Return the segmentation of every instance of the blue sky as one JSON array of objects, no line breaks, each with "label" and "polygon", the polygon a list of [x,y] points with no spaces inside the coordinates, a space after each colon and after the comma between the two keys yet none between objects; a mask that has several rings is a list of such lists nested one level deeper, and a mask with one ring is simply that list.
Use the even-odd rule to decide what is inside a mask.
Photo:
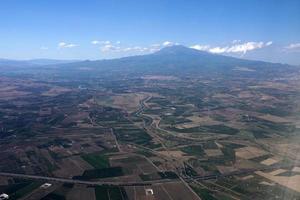
[{"label": "blue sky", "polygon": [[163,47],[178,43],[191,47],[215,53],[247,58],[296,64],[300,64],[300,0],[294,0],[208,0],[141,0],[137,1],[125,0],[81,0],[0,0],[0,58],[15,59],[49,58],[68,59],[98,59],[118,57],[139,54],[151,53]]}]

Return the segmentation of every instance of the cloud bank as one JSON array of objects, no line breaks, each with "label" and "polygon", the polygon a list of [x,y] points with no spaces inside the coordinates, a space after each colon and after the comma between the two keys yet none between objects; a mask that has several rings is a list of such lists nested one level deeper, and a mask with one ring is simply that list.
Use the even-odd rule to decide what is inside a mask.
[{"label": "cloud bank", "polygon": [[61,43],[58,43],[58,47],[61,48],[72,48],[78,46],[78,45],[70,43],[63,42],[59,42]]},{"label": "cloud bank", "polygon": [[289,44],[289,45],[284,48],[286,49],[293,50],[297,49],[295,50],[300,50],[300,43],[293,43]]},{"label": "cloud bank", "polygon": [[[90,43],[98,47],[102,53],[135,53],[139,54],[140,53],[152,53],[158,51],[162,48],[179,44],[168,40],[163,42],[150,45],[145,47],[137,46],[132,46],[124,45],[119,41],[115,41],[115,42],[107,40],[94,40]],[[216,54],[229,53],[234,53],[245,54],[250,51],[267,47],[273,44],[273,41],[263,42],[262,41],[256,42],[251,41],[249,42],[243,42],[240,40],[233,40],[229,45],[223,46],[213,46],[206,44],[207,45],[195,44],[189,47],[191,48]],[[58,45],[59,48],[72,48],[78,46],[78,45],[72,43],[60,42]],[[294,43],[286,47],[286,49],[300,49],[300,43]]]},{"label": "cloud bank", "polygon": [[190,48],[193,48],[199,50],[207,51],[213,53],[219,54],[220,53],[240,53],[245,54],[249,51],[266,47],[272,45],[273,42],[272,41],[266,42],[249,42],[241,43],[241,41],[239,40],[234,40],[233,42],[232,40],[232,45],[228,46],[221,46],[211,47],[208,45],[200,45],[198,44],[190,46]]},{"label": "cloud bank", "polygon": [[95,40],[91,42],[91,44],[100,46],[100,51],[104,53],[118,53],[122,52],[127,53],[151,53],[160,50],[161,48],[176,45],[178,45],[178,43],[176,43],[169,41],[165,41],[160,44],[153,44],[146,47],[136,46],[123,46],[120,41],[113,42],[107,41],[101,41]]}]

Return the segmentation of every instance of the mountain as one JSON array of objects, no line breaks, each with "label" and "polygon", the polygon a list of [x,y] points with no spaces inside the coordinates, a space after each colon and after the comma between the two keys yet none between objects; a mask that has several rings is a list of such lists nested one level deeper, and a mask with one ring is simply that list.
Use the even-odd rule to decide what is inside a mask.
[{"label": "mountain", "polygon": [[22,60],[18,60],[4,59],[0,59],[0,66],[7,66],[20,67],[40,65],[47,65],[62,64],[76,62],[80,62],[77,60],[67,60],[49,59],[40,59]]},{"label": "mountain", "polygon": [[272,63],[260,61],[256,61],[237,58],[214,54],[189,48],[181,45],[176,45],[174,46],[166,47],[157,52],[151,54],[145,55],[127,57],[116,59],[105,60],[87,61],[65,64],[59,65],[55,65],[56,68],[63,69],[83,69],[81,68],[97,71],[103,71],[112,70],[115,72],[127,72],[143,74],[144,73],[153,73],[174,74],[179,73],[183,74],[188,73],[215,73],[228,74],[238,72],[246,74],[265,73],[280,73],[287,70],[296,69],[289,65],[277,63]]},{"label": "mountain", "polygon": [[50,59],[31,59],[33,60],[28,60],[29,63],[37,65],[47,65],[60,64],[71,63],[75,62],[79,62],[81,60],[66,60]]},{"label": "mountain", "polygon": [[21,66],[30,66],[33,64],[28,63],[30,62],[20,60],[16,60],[4,59],[0,59],[0,66],[12,67]]},{"label": "mountain", "polygon": [[[106,73],[117,75],[128,75],[133,74],[140,75],[149,74],[184,75],[190,76],[193,75],[213,75],[242,76],[263,77],[280,75],[294,70],[298,70],[300,68],[284,64],[250,60],[243,59],[220,55],[193,49],[179,45],[166,47],[154,53],[145,55],[133,56],[116,59],[101,60],[89,61],[90,60],[77,62],[56,60],[40,60],[18,61],[0,60],[0,68],[2,63],[4,63],[6,67],[9,63],[13,66],[26,66],[28,67],[20,69],[21,73],[27,73],[29,74],[33,72],[44,73],[51,73],[62,76],[74,77],[87,76],[91,77],[100,76]],[[13,67],[14,73],[18,73],[16,69]],[[10,67],[1,68],[6,70]]]}]

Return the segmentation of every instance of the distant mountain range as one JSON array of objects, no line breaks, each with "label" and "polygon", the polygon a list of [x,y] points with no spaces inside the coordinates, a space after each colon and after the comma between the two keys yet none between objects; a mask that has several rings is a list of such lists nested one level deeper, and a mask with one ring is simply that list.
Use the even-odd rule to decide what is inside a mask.
[{"label": "distant mountain range", "polygon": [[15,66],[39,66],[39,69],[42,65],[48,69],[55,69],[58,73],[60,69],[62,72],[67,71],[71,73],[71,71],[86,73],[104,72],[104,71],[145,74],[172,74],[199,73],[203,74],[207,73],[230,74],[235,73],[254,74],[261,74],[268,75],[276,73],[283,73],[290,70],[297,70],[300,68],[284,64],[249,60],[214,54],[189,48],[181,45],[176,45],[174,46],[166,47],[157,52],[151,54],[127,57],[115,59],[88,61],[53,60],[45,59],[22,61],[0,60],[0,66],[6,65]]},{"label": "distant mountain range", "polygon": [[61,64],[74,62],[78,62],[80,60],[67,60],[49,59],[40,59],[22,60],[18,60],[4,59],[0,59],[0,65],[13,66],[25,66],[42,65],[46,65]]}]

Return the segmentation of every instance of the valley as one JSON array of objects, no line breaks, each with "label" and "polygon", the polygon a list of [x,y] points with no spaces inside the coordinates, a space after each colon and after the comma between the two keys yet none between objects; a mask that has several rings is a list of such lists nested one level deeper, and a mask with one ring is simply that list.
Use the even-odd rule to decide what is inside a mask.
[{"label": "valley", "polygon": [[[182,47],[168,47],[150,55],[105,61],[92,61],[41,67],[32,66],[27,68],[17,67],[13,70],[1,70],[0,78],[0,191],[9,194],[12,199],[59,199],[74,200],[79,199],[142,200],[155,199],[159,200],[208,199],[300,199],[299,133],[300,129],[300,70],[295,67],[254,61],[236,60],[230,57],[216,56],[214,60],[221,59],[225,64],[205,61],[212,55]],[[149,70],[150,66],[164,62],[165,68],[158,66]],[[40,187],[45,183],[51,183],[49,188]],[[137,68],[144,62],[144,68]],[[110,61],[111,69],[107,70]]]}]

